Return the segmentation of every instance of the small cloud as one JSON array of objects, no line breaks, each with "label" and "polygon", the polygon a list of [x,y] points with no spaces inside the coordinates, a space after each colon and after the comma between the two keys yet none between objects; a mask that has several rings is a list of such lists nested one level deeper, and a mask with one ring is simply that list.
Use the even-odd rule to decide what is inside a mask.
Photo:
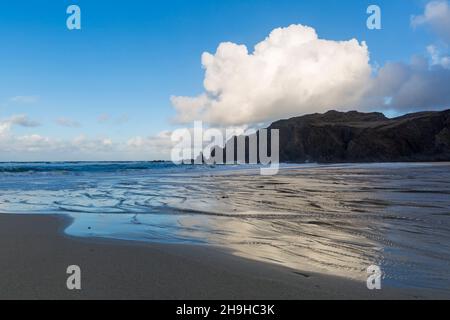
[{"label": "small cloud", "polygon": [[26,127],[36,127],[40,125],[41,124],[37,122],[29,119],[26,115],[15,115],[5,119],[0,119],[0,138],[1,138],[9,134],[12,127],[12,126],[16,125]]},{"label": "small cloud", "polygon": [[81,134],[73,139],[69,144],[73,148],[75,148],[81,152],[103,152],[112,151],[116,147],[117,147],[111,139],[107,138],[98,138],[92,139],[83,134]]},{"label": "small cloud", "polygon": [[59,125],[64,127],[75,128],[81,127],[81,125],[78,121],[63,117],[57,118],[55,122]]},{"label": "small cloud", "polygon": [[111,116],[111,115],[104,113],[106,114],[102,114],[97,117],[97,122],[103,124],[109,123],[117,125],[121,125],[129,121],[129,119],[128,115],[124,114],[116,118]]},{"label": "small cloud", "polygon": [[108,138],[103,139],[101,141],[102,145],[107,146],[112,146],[113,144],[112,140]]},{"label": "small cloud", "polygon": [[124,114],[122,115],[115,120],[115,124],[120,125],[121,125],[128,122],[129,120],[129,119],[128,115]]},{"label": "small cloud", "polygon": [[34,103],[38,101],[39,101],[39,96],[26,96],[18,95],[20,96],[16,96],[12,97],[9,99],[11,102],[29,104]]},{"label": "small cloud", "polygon": [[450,69],[450,56],[442,54],[440,50],[435,46],[434,45],[430,45],[427,47],[427,51],[430,57],[432,66],[441,66],[446,69]]},{"label": "small cloud", "polygon": [[435,32],[445,41],[448,43],[450,40],[450,6],[448,1],[441,0],[437,1],[432,1],[426,4],[424,13],[421,15],[411,17],[411,27],[416,28],[422,26],[428,26]]},{"label": "small cloud", "polygon": [[1,122],[0,123],[0,138],[9,132],[10,128],[10,124],[9,123]]},{"label": "small cloud", "polygon": [[157,135],[145,137],[140,136],[136,136],[129,139],[126,143],[127,148],[130,150],[138,150],[142,152],[154,153],[158,153],[166,156],[170,154],[170,151],[174,144],[171,140],[171,136],[172,132],[168,131],[160,131]]},{"label": "small cloud", "polygon": [[106,114],[102,114],[97,117],[97,122],[101,123],[105,123],[109,121],[110,119],[110,115],[105,113]]},{"label": "small cloud", "polygon": [[27,115],[14,115],[6,120],[6,122],[11,124],[12,125],[16,125],[24,127],[35,127],[40,126],[40,123],[36,121],[29,119]]}]

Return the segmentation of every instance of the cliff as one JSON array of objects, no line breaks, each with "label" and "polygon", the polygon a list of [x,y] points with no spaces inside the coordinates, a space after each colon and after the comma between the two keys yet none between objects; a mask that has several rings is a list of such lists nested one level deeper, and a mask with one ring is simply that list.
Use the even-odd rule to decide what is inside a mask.
[{"label": "cliff", "polygon": [[414,113],[391,119],[380,113],[365,113],[354,111],[347,112],[329,111],[323,114],[312,114],[274,122],[267,129],[279,129],[280,141],[280,162],[317,162],[321,163],[342,162],[387,162],[410,161],[450,161],[450,109],[439,112],[424,112]]}]

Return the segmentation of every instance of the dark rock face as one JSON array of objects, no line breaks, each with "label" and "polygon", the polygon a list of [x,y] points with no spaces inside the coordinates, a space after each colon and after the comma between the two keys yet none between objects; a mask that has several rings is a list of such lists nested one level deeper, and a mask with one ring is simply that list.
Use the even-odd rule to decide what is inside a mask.
[{"label": "dark rock face", "polygon": [[423,112],[410,114],[391,119],[387,118],[381,113],[340,112],[330,111],[324,114],[315,114],[278,121],[270,125],[269,129],[280,129],[280,162],[287,162],[367,162],[428,161],[441,161],[450,160],[450,110],[438,112]]},{"label": "dark rock face", "polygon": [[[314,114],[277,121],[270,125],[267,129],[279,129],[280,162],[312,162],[327,163],[350,162],[450,161],[450,109],[440,112],[424,112],[414,113],[391,119],[387,118],[381,113],[363,113],[355,111],[345,112],[332,111],[322,114]],[[223,150],[223,162],[226,162],[225,152],[233,147],[236,156],[236,137],[233,137],[234,143],[227,142],[226,146]],[[245,161],[249,163],[249,138],[245,136]],[[255,137],[259,142],[259,131]],[[211,155],[215,155],[216,151],[212,150]],[[264,154],[270,154],[269,150]],[[238,161],[235,155],[234,161]]]}]

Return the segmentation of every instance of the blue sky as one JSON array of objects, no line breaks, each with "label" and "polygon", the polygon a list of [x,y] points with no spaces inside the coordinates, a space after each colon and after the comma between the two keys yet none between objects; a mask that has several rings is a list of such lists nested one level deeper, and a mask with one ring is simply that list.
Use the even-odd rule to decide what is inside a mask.
[{"label": "blue sky", "polygon": [[[408,63],[413,55],[426,55],[429,44],[442,42],[430,28],[411,28],[411,15],[422,15],[427,1],[418,0],[358,1],[302,1],[234,0],[94,1],[77,0],[67,1],[21,1],[0,2],[0,36],[2,43],[0,54],[0,119],[10,119],[16,115],[26,115],[30,123],[19,122],[12,129],[15,136],[37,135],[51,139],[70,140],[82,135],[90,139],[110,139],[114,142],[124,142],[135,136],[148,137],[179,126],[171,121],[177,116],[170,99],[171,95],[182,96],[196,96],[203,92],[204,69],[201,64],[202,52],[215,52],[218,45],[225,41],[247,45],[250,52],[254,45],[266,38],[273,29],[294,24],[313,26],[320,38],[338,41],[354,38],[367,42],[370,54],[370,64],[382,66],[391,61]],[[39,149],[36,153],[20,150],[3,151],[0,160],[59,159],[54,153]],[[370,30],[366,28],[366,8],[373,2],[382,8],[382,30]],[[71,4],[79,5],[82,13],[82,29],[69,31],[66,27],[66,7]],[[117,159],[117,153],[105,153],[97,159]],[[159,158],[156,151],[150,158]]]}]

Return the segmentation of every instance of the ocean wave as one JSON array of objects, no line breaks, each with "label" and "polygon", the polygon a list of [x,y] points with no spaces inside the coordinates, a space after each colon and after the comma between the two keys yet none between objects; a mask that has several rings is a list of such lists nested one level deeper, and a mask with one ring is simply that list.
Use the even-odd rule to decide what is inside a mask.
[{"label": "ocean wave", "polygon": [[46,162],[24,163],[0,163],[0,173],[63,173],[100,172],[115,172],[137,170],[151,170],[169,168],[173,168],[177,165],[171,162],[157,161],[159,162]]}]

